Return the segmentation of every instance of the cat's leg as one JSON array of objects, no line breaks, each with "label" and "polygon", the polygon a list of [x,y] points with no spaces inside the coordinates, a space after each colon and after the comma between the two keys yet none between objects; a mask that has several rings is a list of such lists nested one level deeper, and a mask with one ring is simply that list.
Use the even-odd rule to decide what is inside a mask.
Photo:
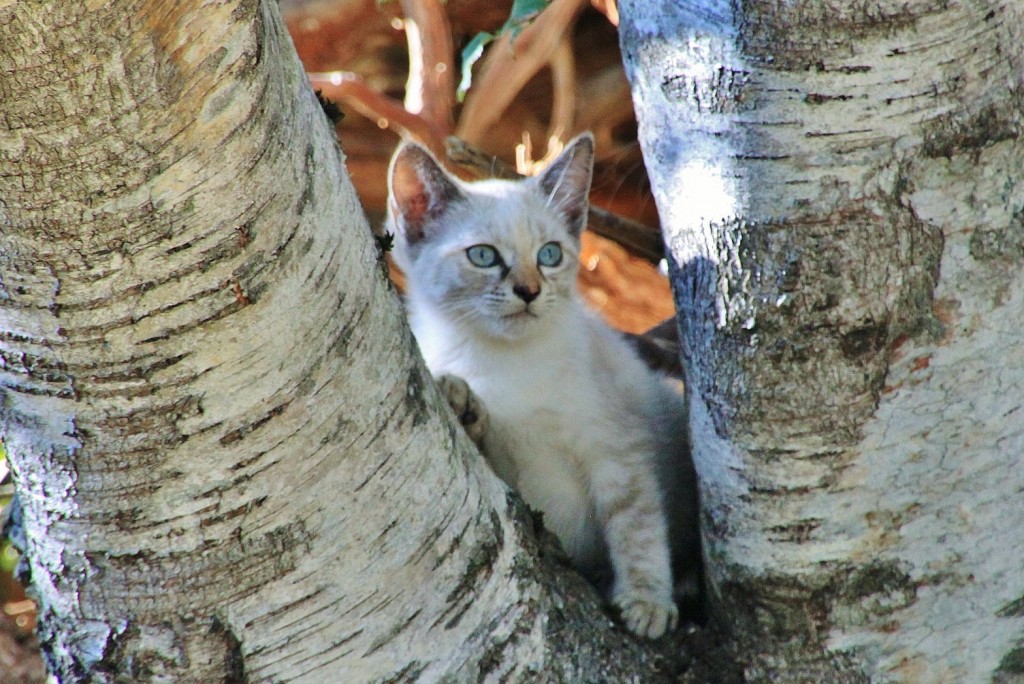
[{"label": "cat's leg", "polygon": [[481,400],[474,394],[466,382],[462,378],[446,374],[435,378],[436,383],[459,419],[466,432],[478,448],[482,448],[483,440],[486,433],[489,421],[488,415],[485,407]]},{"label": "cat's leg", "polygon": [[666,519],[656,478],[650,463],[638,456],[632,464],[609,461],[597,465],[592,472],[592,490],[596,506],[596,512],[603,529],[615,578],[611,599],[613,604],[620,609],[623,621],[628,629],[638,635],[654,639],[674,628],[678,620],[678,611],[674,602]]}]

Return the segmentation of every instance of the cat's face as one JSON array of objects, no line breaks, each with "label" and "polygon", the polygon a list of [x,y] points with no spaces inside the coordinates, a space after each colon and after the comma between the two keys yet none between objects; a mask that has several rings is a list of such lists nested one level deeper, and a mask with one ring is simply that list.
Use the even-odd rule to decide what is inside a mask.
[{"label": "cat's face", "polygon": [[424,149],[409,144],[399,149],[392,163],[390,205],[392,225],[397,234],[396,257],[407,276],[411,296],[428,303],[453,324],[470,333],[504,339],[518,339],[546,325],[557,325],[561,307],[573,297],[578,266],[579,235],[585,224],[593,147],[591,137],[576,138],[540,177],[521,181],[490,181],[463,183],[445,173]]}]

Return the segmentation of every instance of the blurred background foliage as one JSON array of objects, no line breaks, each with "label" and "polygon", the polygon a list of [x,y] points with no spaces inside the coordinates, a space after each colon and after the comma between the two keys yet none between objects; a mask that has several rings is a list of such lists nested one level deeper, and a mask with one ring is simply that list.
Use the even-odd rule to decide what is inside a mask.
[{"label": "blurred background foliage", "polygon": [[[637,123],[618,45],[618,15],[615,0],[446,0],[283,0],[282,13],[313,87],[339,106],[344,116],[335,124],[353,183],[374,228],[382,225],[386,209],[387,169],[392,152],[401,138],[414,138],[429,148],[457,174],[469,180],[485,176],[535,173],[570,139],[586,129],[594,134],[597,145],[591,203],[599,215],[592,214],[581,257],[580,292],[611,324],[629,333],[642,333],[675,314],[669,287],[658,268],[662,250],[659,223],[637,137]],[[460,55],[478,57],[471,66],[472,85],[461,102],[455,93],[465,65]],[[450,154],[452,137],[474,154]],[[483,33],[494,38],[480,46]]]}]

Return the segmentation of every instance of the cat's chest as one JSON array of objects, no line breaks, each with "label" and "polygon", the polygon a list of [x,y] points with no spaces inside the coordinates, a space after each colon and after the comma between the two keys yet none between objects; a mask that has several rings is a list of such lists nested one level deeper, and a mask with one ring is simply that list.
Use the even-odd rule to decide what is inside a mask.
[{"label": "cat's chest", "polygon": [[505,422],[522,422],[530,425],[534,431],[545,432],[551,430],[564,433],[578,423],[578,419],[588,419],[594,417],[583,415],[594,412],[592,399],[593,383],[587,368],[574,359],[561,359],[546,357],[542,354],[524,355],[491,358],[482,363],[475,363],[463,369],[463,376],[488,408],[490,414]]},{"label": "cat's chest", "polygon": [[467,381],[481,399],[488,413],[494,439],[489,441],[495,468],[504,479],[522,491],[551,490],[569,498],[585,498],[587,474],[594,452],[603,450],[593,448],[594,424],[604,422],[603,410],[586,369],[571,363],[552,363],[550,359],[533,361],[506,359],[503,363],[495,362],[485,370],[468,373]]},{"label": "cat's chest", "polygon": [[546,525],[558,536],[576,562],[588,562],[600,553],[600,537],[590,490],[590,470],[596,461],[615,456],[614,439],[608,439],[609,405],[584,335],[577,335],[574,347],[567,344],[517,348],[498,353],[452,354],[437,371],[462,376],[485,405],[490,422],[484,450],[495,472],[520,493],[529,505],[544,512]]},{"label": "cat's chest", "polygon": [[554,334],[498,348],[461,339],[451,331],[420,324],[416,333],[433,375],[450,374],[463,378],[482,401],[492,422],[504,425],[519,443],[531,443],[539,451],[559,453],[563,460],[576,452],[588,453],[594,424],[608,423],[610,402],[592,355],[592,342],[589,329],[570,316],[566,326]]},{"label": "cat's chest", "polygon": [[589,473],[595,450],[591,443],[593,412],[583,408],[587,400],[580,401],[578,382],[566,381],[566,377],[536,369],[499,373],[502,381],[489,388],[487,381],[481,384],[480,396],[488,410],[490,424],[484,450],[492,467],[498,475],[517,491],[530,506],[544,513],[545,525],[558,536],[569,555],[578,563],[591,563],[600,551],[600,535],[590,490]]}]

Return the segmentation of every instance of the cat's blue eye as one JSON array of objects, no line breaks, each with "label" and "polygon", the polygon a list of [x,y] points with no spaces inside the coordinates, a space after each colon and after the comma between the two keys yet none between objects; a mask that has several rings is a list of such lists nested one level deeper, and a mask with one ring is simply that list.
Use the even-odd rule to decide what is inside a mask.
[{"label": "cat's blue eye", "polygon": [[542,246],[538,252],[537,257],[537,261],[540,266],[553,267],[557,266],[562,262],[563,254],[560,244],[556,242],[549,242]]},{"label": "cat's blue eye", "polygon": [[482,244],[474,245],[466,249],[466,253],[467,257],[472,264],[478,267],[487,268],[495,266],[501,263],[501,260],[496,249],[490,245]]}]

